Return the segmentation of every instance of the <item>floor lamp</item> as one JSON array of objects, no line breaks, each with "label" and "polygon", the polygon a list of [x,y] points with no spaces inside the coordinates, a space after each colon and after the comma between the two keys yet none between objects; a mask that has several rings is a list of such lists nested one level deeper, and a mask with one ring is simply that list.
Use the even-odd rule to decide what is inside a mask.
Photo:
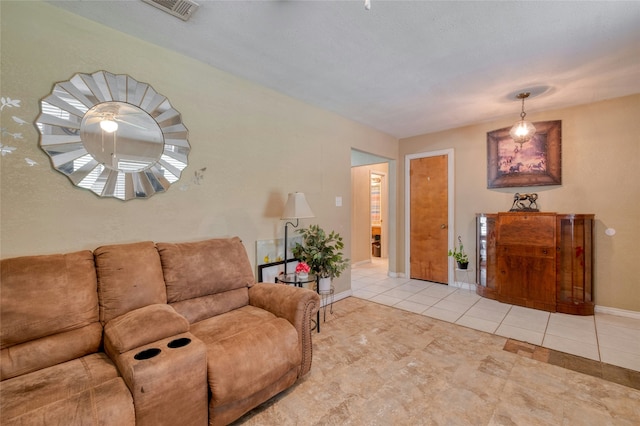
[{"label": "floor lamp", "polygon": [[[294,227],[298,227],[300,218],[310,218],[315,217],[306,200],[304,193],[298,192],[293,193],[289,193],[288,197],[281,219],[288,221],[285,223],[284,246],[284,274],[287,275],[288,228],[288,224]],[[295,224],[289,220],[296,220]]]}]

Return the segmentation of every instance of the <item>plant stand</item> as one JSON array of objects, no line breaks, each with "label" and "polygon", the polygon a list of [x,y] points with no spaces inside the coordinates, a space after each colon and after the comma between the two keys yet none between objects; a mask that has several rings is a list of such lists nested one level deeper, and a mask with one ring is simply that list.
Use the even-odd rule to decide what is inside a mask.
[{"label": "plant stand", "polygon": [[325,291],[318,291],[321,297],[321,308],[323,311],[323,322],[326,322],[326,313],[327,305],[330,304],[330,314],[333,314],[333,310],[334,296],[335,290],[332,285],[329,290]]},{"label": "plant stand", "polygon": [[460,273],[464,273],[464,280],[460,282],[454,279],[456,286],[462,288],[466,288],[470,290],[475,290],[476,283],[471,281],[474,276],[472,273],[474,269],[469,267],[465,269],[455,268],[456,276]]}]

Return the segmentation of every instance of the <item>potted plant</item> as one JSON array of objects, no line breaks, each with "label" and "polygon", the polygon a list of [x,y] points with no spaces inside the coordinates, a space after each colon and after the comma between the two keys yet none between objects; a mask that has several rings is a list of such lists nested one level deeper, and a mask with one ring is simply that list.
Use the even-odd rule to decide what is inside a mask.
[{"label": "potted plant", "polygon": [[305,279],[308,277],[308,273],[310,272],[310,267],[306,262],[302,261],[296,265],[295,272],[298,276],[298,278]]},{"label": "potted plant", "polygon": [[293,255],[300,261],[306,263],[319,279],[318,284],[319,291],[329,291],[332,279],[340,276],[343,271],[349,266],[349,260],[343,258],[343,254],[341,250],[345,247],[341,236],[333,231],[327,234],[319,225],[311,225],[307,228],[296,231],[302,236],[302,244],[298,243],[292,250]]},{"label": "potted plant", "polygon": [[448,256],[452,256],[457,263],[459,269],[467,269],[469,262],[468,255],[464,252],[464,248],[461,240],[461,236],[458,236],[458,247],[453,248],[448,251]]}]

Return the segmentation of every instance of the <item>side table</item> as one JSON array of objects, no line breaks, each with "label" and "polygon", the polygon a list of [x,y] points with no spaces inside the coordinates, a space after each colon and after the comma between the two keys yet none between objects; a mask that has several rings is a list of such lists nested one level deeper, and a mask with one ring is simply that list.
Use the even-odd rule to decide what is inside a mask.
[{"label": "side table", "polygon": [[[316,275],[310,274],[305,278],[300,278],[297,273],[293,273],[285,274],[283,273],[275,277],[275,283],[282,283],[296,286],[297,287],[303,287],[305,284],[314,283],[315,290],[320,294],[317,283]],[[316,323],[316,327],[318,334],[320,331],[320,309],[317,313]]]}]

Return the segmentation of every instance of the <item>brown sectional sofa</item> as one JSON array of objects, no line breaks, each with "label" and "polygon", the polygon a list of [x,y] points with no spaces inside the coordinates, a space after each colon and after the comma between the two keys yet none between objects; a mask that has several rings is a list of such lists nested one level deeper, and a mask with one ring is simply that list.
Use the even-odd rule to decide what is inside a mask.
[{"label": "brown sectional sofa", "polygon": [[248,257],[238,237],[177,244],[146,242],[105,246],[95,250],[57,255],[19,257],[0,261],[0,422],[4,425],[176,425],[228,424],[256,406],[289,387],[311,368],[311,321],[319,306],[319,297],[314,291],[282,285],[255,283]]}]

